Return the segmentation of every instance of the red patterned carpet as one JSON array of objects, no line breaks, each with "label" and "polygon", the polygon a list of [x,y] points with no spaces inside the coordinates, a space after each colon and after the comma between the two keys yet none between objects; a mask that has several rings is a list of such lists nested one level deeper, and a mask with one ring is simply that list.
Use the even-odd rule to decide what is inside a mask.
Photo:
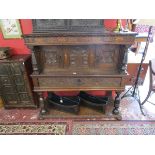
[{"label": "red patterned carpet", "polygon": [[155,121],[103,121],[82,121],[84,122],[78,121],[80,122],[76,121],[73,123],[72,134],[77,135],[155,135]]},{"label": "red patterned carpet", "polygon": [[[38,117],[39,113],[39,109],[35,110],[23,109],[16,109],[6,110],[3,108],[0,109],[0,134],[58,134],[56,135],[63,134],[69,135],[74,134],[90,134],[94,135],[99,134],[146,134],[151,134],[151,135],[155,134],[155,121],[154,123],[155,117],[155,113],[151,112],[150,113],[150,108],[155,111],[155,106],[150,107],[149,103],[144,106],[145,110],[146,116],[143,116],[140,111],[138,103],[133,98],[129,97],[130,98],[126,98],[122,99],[121,104],[120,110],[122,115],[122,120],[124,121],[115,121],[107,120],[100,121],[96,119],[97,120],[91,120],[85,119],[87,120],[61,119],[49,119],[39,120]],[[8,125],[14,125],[9,127]]]}]

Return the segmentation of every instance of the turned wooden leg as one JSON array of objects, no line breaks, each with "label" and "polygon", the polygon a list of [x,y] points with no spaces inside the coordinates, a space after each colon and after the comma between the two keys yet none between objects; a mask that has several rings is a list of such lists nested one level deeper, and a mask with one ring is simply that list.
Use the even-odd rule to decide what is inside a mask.
[{"label": "turned wooden leg", "polygon": [[41,114],[43,115],[47,113],[47,103],[46,98],[45,100],[42,93],[39,93],[39,98],[41,110]]},{"label": "turned wooden leg", "polygon": [[120,97],[119,97],[121,93],[122,92],[116,92],[116,96],[114,101],[114,105],[113,114],[118,115],[119,113],[119,109],[120,101]]}]

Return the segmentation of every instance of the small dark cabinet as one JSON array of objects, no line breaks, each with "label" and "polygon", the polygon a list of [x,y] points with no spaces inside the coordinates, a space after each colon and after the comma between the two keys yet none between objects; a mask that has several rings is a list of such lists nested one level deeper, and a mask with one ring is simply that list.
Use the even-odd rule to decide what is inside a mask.
[{"label": "small dark cabinet", "polygon": [[15,55],[17,56],[12,56],[12,57],[8,59],[0,60],[0,95],[4,101],[4,107],[7,108],[36,108],[37,106],[37,98],[36,94],[32,92],[33,87],[32,86],[32,82],[30,77],[29,76],[32,72],[31,60],[31,56],[29,55]]}]

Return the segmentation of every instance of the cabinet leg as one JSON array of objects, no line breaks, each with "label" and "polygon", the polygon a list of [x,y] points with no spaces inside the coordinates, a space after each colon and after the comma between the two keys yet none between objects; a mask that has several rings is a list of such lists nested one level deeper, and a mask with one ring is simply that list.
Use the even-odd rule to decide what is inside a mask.
[{"label": "cabinet leg", "polygon": [[48,112],[47,107],[47,103],[46,99],[44,99],[43,95],[41,94],[43,93],[39,94],[39,98],[41,110],[41,115],[43,115],[47,113]]},{"label": "cabinet leg", "polygon": [[119,97],[121,93],[122,92],[116,92],[116,96],[114,101],[114,105],[113,114],[115,115],[119,115],[119,111],[120,101],[120,97]]}]

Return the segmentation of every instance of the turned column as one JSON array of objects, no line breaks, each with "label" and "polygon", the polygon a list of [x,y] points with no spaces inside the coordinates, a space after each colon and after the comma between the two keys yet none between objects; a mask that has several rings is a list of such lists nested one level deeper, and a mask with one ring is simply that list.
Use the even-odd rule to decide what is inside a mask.
[{"label": "turned column", "polygon": [[120,99],[121,101],[120,96],[121,92],[120,91],[116,91],[116,96],[114,102],[114,106],[113,113],[114,115],[118,115],[119,113]]},{"label": "turned column", "polygon": [[47,113],[48,112],[47,108],[48,110],[47,105],[46,96],[45,98],[42,92],[38,92],[40,105],[41,109],[40,113],[41,111],[41,115],[43,115]]},{"label": "turned column", "polygon": [[[123,50],[124,53],[123,54],[121,54],[121,60],[122,60],[121,64],[120,64],[120,71],[121,73],[127,73],[127,63],[128,63],[128,48],[131,47],[129,45],[123,45],[123,46],[121,46],[121,50]],[[122,52],[122,51],[121,52]]]},{"label": "turned column", "polygon": [[28,45],[28,47],[31,51],[32,55],[32,59],[33,73],[35,74],[39,74],[39,69],[36,58],[34,48],[34,46],[32,46]]}]

